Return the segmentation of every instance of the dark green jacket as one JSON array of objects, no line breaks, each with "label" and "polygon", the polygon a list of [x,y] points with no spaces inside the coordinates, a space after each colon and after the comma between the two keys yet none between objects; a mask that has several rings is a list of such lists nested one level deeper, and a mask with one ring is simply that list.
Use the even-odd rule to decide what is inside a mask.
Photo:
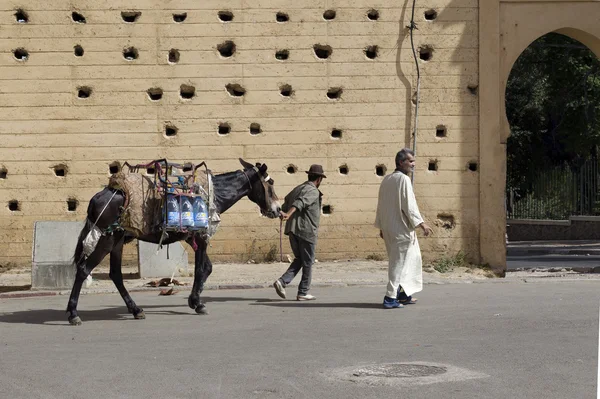
[{"label": "dark green jacket", "polygon": [[316,243],[318,234],[318,228],[320,223],[320,219],[322,199],[322,194],[314,184],[313,182],[308,181],[296,187],[286,196],[282,209],[284,212],[288,212],[292,206],[297,209],[294,213],[291,218],[287,220],[284,232],[288,236],[290,232],[302,239],[311,243]]}]

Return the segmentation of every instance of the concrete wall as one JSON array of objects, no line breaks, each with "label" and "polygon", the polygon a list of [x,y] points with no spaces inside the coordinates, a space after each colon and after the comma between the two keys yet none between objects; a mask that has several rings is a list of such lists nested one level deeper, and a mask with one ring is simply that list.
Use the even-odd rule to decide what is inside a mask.
[{"label": "concrete wall", "polygon": [[[328,177],[321,189],[333,212],[323,217],[317,259],[361,258],[386,252],[373,224],[379,182],[377,166],[392,172],[395,152],[410,145],[416,75],[407,30],[412,2],[384,0],[318,0],[305,3],[290,0],[124,1],[75,1],[7,0],[0,5],[0,171],[0,226],[0,262],[30,263],[33,224],[37,220],[84,220],[88,199],[107,182],[110,164],[126,161],[133,163],[166,157],[174,161],[206,161],[215,173],[239,169],[238,157],[267,163],[281,197],[306,178],[303,172],[313,163],[323,163]],[[436,228],[435,237],[420,240],[426,259],[463,251],[475,262],[486,256],[483,244],[480,248],[480,225],[490,220],[499,234],[503,215],[494,210],[480,215],[480,169],[503,170],[500,136],[497,130],[489,148],[479,140],[479,97],[485,86],[478,87],[479,37],[479,16],[477,0],[417,0],[415,45],[433,49],[431,60],[419,62],[422,74],[415,188],[425,219]],[[214,260],[259,259],[278,242],[278,222],[259,217],[256,206],[244,199],[222,217],[222,227],[212,242],[211,254]],[[330,45],[333,51],[328,60],[317,59],[312,48],[315,44]],[[228,39],[236,43],[234,56],[223,58],[216,47]],[[236,83],[247,89],[244,97],[232,97],[224,87]],[[150,101],[146,90],[159,87],[164,91],[161,101]],[[137,22],[125,23],[121,11],[141,11]],[[180,98],[181,84],[195,87],[193,99]],[[134,46],[140,57],[126,61],[122,50]],[[344,88],[340,100],[327,98],[329,88]],[[18,23],[14,12],[21,7],[28,15],[28,23]],[[378,46],[377,58],[369,60],[363,51],[370,46]],[[492,159],[479,166],[480,152],[496,151]],[[21,47],[29,53],[27,60],[17,60],[12,52]],[[232,22],[219,21],[218,11],[233,12]],[[89,98],[77,98],[80,86],[93,89]],[[179,63],[169,63],[169,50],[179,50]],[[230,134],[218,135],[220,122],[231,125]],[[250,123],[260,123],[262,134],[250,135]],[[281,96],[280,85],[292,86],[292,97]],[[288,60],[275,59],[276,50],[289,50]],[[167,124],[179,128],[174,137],[164,135]],[[276,12],[288,13],[289,22],[276,22]],[[73,11],[85,16],[86,24],[73,22]],[[493,111],[499,113],[499,88],[491,89],[497,96]],[[184,22],[174,22],[173,14],[187,13]],[[496,174],[482,180],[482,184],[498,183]],[[324,20],[325,10],[335,10],[335,19]],[[428,21],[423,14],[433,9],[437,18]],[[65,177],[56,176],[55,167],[66,169]],[[83,47],[83,57],[73,54],[76,45]],[[76,210],[68,210],[68,199],[76,200]],[[18,201],[18,210],[9,210],[9,201]],[[332,138],[333,129],[341,130],[342,138]],[[369,10],[376,10],[377,19],[368,19]],[[438,170],[428,171],[429,162]]]},{"label": "concrete wall", "polygon": [[590,47],[596,54],[600,55],[600,25],[596,22],[600,11],[600,0],[581,1],[577,0],[493,0],[480,2],[480,44],[479,61],[480,69],[486,72],[480,76],[481,91],[480,98],[480,157],[481,161],[480,198],[481,219],[480,252],[482,261],[488,263],[498,269],[505,266],[506,260],[505,234],[506,226],[506,217],[504,205],[504,198],[506,175],[506,140],[510,133],[504,105],[506,84],[513,64],[524,49],[539,37],[551,32],[556,32],[568,35]]}]

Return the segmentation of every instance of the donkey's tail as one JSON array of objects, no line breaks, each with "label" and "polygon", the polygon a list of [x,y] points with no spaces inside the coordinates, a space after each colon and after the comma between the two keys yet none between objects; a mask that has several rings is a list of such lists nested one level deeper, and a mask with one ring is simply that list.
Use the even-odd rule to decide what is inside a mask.
[{"label": "donkey's tail", "polygon": [[75,266],[76,266],[83,260],[84,256],[84,249],[83,242],[93,227],[93,222],[91,222],[89,218],[86,218],[85,224],[80,233],[78,238],[76,247],[74,255],[72,261]]}]

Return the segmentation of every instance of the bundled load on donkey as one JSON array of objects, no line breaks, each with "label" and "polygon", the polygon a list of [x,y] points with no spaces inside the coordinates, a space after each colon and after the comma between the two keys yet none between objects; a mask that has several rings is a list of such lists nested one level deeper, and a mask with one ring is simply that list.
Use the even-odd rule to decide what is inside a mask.
[{"label": "bundled load on donkey", "polygon": [[[206,305],[199,299],[205,283],[212,271],[212,264],[207,254],[208,240],[216,231],[220,221],[220,215],[229,209],[242,198],[246,197],[259,206],[262,215],[272,219],[279,218],[281,209],[274,187],[274,180],[267,174],[267,165],[259,163],[253,165],[239,158],[244,169],[212,176],[204,163],[195,166],[190,164],[182,165],[170,163],[163,159],[143,165],[132,166],[126,163],[127,170],[115,174],[110,178],[109,185],[91,198],[87,211],[87,217],[78,239],[73,259],[77,272],[67,307],[69,324],[80,325],[81,321],[76,310],[82,285],[89,273],[110,253],[110,277],[119,291],[128,309],[137,320],[145,318],[144,311],[135,304],[124,285],[121,269],[123,246],[135,239],[146,242],[166,245],[180,241],[186,241],[194,250],[194,282],[187,305],[201,315],[206,313]],[[136,173],[143,168],[146,173]]]},{"label": "bundled load on donkey", "polygon": [[[204,162],[197,165],[170,163],[164,158],[145,164],[130,165],[126,162],[121,170],[111,176],[107,187],[113,190],[123,192],[125,199],[119,218],[109,229],[122,229],[130,233],[136,238],[160,232],[161,236],[160,245],[169,233],[166,232],[197,233],[202,239],[208,239],[216,233],[220,222],[220,218],[214,203],[214,192],[211,173]],[[84,252],[87,257],[91,254],[103,232],[95,225],[84,241]],[[153,173],[148,177],[148,170]],[[141,169],[147,173],[139,173]]]},{"label": "bundled load on donkey", "polygon": [[[210,237],[215,233],[220,220],[214,205],[214,190],[212,186],[212,176],[204,162],[198,165],[189,164],[182,165],[168,162],[164,159],[152,161],[148,164],[130,166],[127,162],[128,170],[123,170],[111,176],[108,187],[125,192],[126,204],[120,218],[120,226],[137,237],[159,230],[184,232],[191,231],[197,231],[202,235]],[[141,169],[154,172],[151,177],[137,172]]]}]

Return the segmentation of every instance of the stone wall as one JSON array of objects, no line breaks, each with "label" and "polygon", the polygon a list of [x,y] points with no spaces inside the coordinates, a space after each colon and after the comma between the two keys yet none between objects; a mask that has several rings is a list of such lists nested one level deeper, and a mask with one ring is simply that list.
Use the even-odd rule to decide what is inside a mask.
[{"label": "stone wall", "polygon": [[600,217],[586,216],[574,216],[567,220],[562,220],[558,221],[552,220],[507,220],[507,233],[509,241],[571,240],[596,240],[600,239]]},{"label": "stone wall", "polygon": [[[164,157],[174,161],[206,162],[215,173],[239,169],[237,158],[267,163],[280,197],[306,178],[305,170],[313,163],[323,163],[328,176],[322,187],[327,214],[323,215],[318,259],[363,258],[386,252],[373,224],[378,187],[383,175],[394,170],[394,155],[401,147],[412,146],[411,135],[417,77],[408,32],[412,3],[387,0],[318,0],[305,3],[291,0],[121,1],[76,1],[6,0],[0,6],[0,235],[0,262],[30,263],[34,220],[84,220],[89,198],[107,183],[108,175],[123,162],[140,163]],[[424,0],[417,2],[415,39],[422,74],[417,145],[416,193],[425,218],[435,227],[435,237],[420,240],[425,256],[431,258],[463,250],[474,260],[479,260],[478,8],[478,0]],[[214,260],[258,260],[279,243],[279,222],[260,217],[256,206],[245,199],[222,216],[222,226],[209,249]]]}]

